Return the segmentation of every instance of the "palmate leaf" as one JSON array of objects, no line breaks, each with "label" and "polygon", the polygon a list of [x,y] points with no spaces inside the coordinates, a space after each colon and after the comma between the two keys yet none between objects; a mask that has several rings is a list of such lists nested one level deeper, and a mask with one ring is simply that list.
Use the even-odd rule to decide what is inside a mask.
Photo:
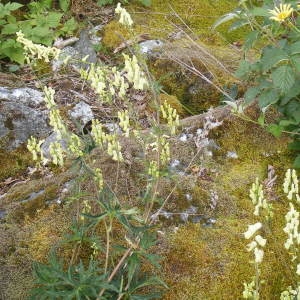
[{"label": "palmate leaf", "polygon": [[274,89],[270,89],[272,90],[266,90],[262,92],[258,98],[258,101],[260,108],[268,107],[266,106],[276,103],[279,99],[279,93]]},{"label": "palmate leaf", "polygon": [[295,77],[294,72],[291,66],[287,65],[283,65],[274,70],[271,75],[272,80],[275,87],[280,89],[282,93],[284,93],[288,92],[295,82]]},{"label": "palmate leaf", "polygon": [[293,168],[298,169],[300,168],[300,155],[298,155],[294,161],[293,166]]},{"label": "palmate leaf", "polygon": [[267,71],[274,67],[280,63],[284,61],[287,61],[289,58],[288,54],[282,49],[278,48],[265,48],[263,52],[262,59],[261,57],[262,69],[263,71]]},{"label": "palmate leaf", "polygon": [[59,5],[61,9],[65,12],[67,11],[70,5],[70,0],[59,0]]},{"label": "palmate leaf", "polygon": [[249,104],[253,102],[253,100],[254,102],[257,95],[258,95],[261,89],[259,88],[261,87],[250,87],[246,92],[244,96],[245,102],[247,104]]},{"label": "palmate leaf", "polygon": [[258,30],[255,30],[248,34],[248,35],[245,40],[243,48],[247,51],[247,50],[251,49],[255,42],[258,40],[260,33]]}]

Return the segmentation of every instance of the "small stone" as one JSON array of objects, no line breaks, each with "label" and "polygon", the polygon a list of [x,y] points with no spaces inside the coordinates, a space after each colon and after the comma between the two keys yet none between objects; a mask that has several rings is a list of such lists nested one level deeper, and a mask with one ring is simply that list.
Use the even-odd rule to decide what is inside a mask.
[{"label": "small stone", "polygon": [[140,49],[141,53],[145,54],[149,54],[149,55],[153,54],[153,50],[157,48],[162,46],[163,44],[163,42],[159,40],[149,40],[142,42],[138,45],[140,45]]},{"label": "small stone", "polygon": [[188,138],[189,137],[185,134],[182,134],[179,138],[180,141],[182,142],[186,142]]},{"label": "small stone", "polygon": [[228,151],[226,157],[229,158],[234,159],[238,159],[238,156],[236,152],[232,151]]},{"label": "small stone", "polygon": [[69,112],[69,115],[75,120],[79,122],[80,122],[81,125],[85,125],[87,122],[91,121],[94,117],[93,113],[90,106],[84,102],[82,101],[80,101],[80,102],[76,104],[74,108]]}]

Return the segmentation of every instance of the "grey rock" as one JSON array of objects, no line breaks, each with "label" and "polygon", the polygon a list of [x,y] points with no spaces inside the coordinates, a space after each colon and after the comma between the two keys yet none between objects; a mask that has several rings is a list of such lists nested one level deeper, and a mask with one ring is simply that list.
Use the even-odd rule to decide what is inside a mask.
[{"label": "grey rock", "polygon": [[78,122],[82,125],[84,125],[89,121],[91,121],[94,117],[93,113],[90,106],[84,102],[82,101],[75,105],[75,106],[69,113],[69,114],[74,120]]},{"label": "grey rock", "polygon": [[34,136],[40,138],[47,136],[50,133],[51,129],[47,122],[48,118],[48,113],[37,108],[43,101],[43,94],[39,91],[28,88],[16,89],[9,89],[2,87],[0,89],[0,137],[1,141],[0,148],[7,150],[12,150],[16,148],[27,141],[30,136]]},{"label": "grey rock", "polygon": [[9,89],[4,87],[0,87],[0,101],[3,100],[15,102],[18,102],[26,105],[27,106],[34,108],[38,106],[44,102],[43,93],[37,90],[36,90],[29,88],[25,88]]},{"label": "grey rock", "polygon": [[50,145],[55,142],[59,142],[61,145],[62,149],[67,150],[68,145],[67,141],[63,138],[59,137],[56,132],[51,133],[48,137],[47,137],[41,146],[41,151],[45,159],[51,159],[50,150]]},{"label": "grey rock", "polygon": [[144,54],[148,54],[150,56],[154,55],[155,49],[157,50],[159,48],[163,46],[163,42],[159,40],[149,40],[139,43],[140,48],[140,52]]},{"label": "grey rock", "polygon": [[98,35],[98,31],[99,32],[103,29],[103,25],[98,25],[94,27],[89,30],[88,32],[90,40],[93,45],[97,45],[101,42],[102,38],[102,37]]},{"label": "grey rock", "polygon": [[74,48],[79,54],[81,59],[87,56],[88,54],[87,62],[92,63],[96,63],[97,61],[97,55],[90,38],[88,30],[83,30],[80,34],[80,36],[79,40],[75,43]]},{"label": "grey rock", "polygon": [[[65,59],[69,56],[72,58],[70,63],[73,68],[78,71],[82,68],[88,68],[90,63],[97,63],[97,54],[94,48],[94,44],[100,41],[96,39],[95,34],[96,29],[92,30],[83,30],[80,34],[79,40],[72,46],[68,46],[63,48],[57,60],[53,61],[52,66],[53,71],[58,71],[63,64]],[[86,59],[87,63],[79,62],[88,55]]]}]

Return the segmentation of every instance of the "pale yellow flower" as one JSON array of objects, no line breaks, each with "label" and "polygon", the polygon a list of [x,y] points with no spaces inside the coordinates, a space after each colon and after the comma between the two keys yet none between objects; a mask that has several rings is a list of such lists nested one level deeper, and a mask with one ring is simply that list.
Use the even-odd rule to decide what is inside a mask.
[{"label": "pale yellow flower", "polygon": [[275,9],[271,10],[269,10],[269,12],[272,16],[271,15],[270,19],[281,23],[282,22],[287,18],[290,16],[294,9],[291,6],[291,4],[280,4],[279,7],[275,7]]}]

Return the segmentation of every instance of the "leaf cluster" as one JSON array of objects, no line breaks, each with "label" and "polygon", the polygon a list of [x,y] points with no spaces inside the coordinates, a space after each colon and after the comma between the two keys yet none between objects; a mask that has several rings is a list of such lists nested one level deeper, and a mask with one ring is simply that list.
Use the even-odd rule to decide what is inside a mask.
[{"label": "leaf cluster", "polygon": [[[234,11],[224,16],[216,22],[215,27],[225,22],[234,20],[230,30],[236,29],[242,26],[246,26],[250,29],[250,33],[246,36],[243,48],[245,52],[245,59],[241,61],[238,69],[235,74],[239,78],[248,83],[248,88],[244,96],[247,105],[257,100],[260,107],[263,113],[271,106],[275,107],[281,115],[277,123],[265,125],[263,116],[258,123],[268,128],[266,129],[276,136],[280,136],[283,131],[288,132],[292,134],[294,141],[290,148],[298,152],[294,165],[295,168],[300,168],[300,60],[300,12],[296,1],[287,1],[293,9],[293,14],[281,22],[277,22],[271,19],[270,10],[274,10],[274,5],[273,1],[249,1],[245,0],[240,2],[240,6]],[[253,49],[258,55],[258,59],[253,62],[253,58],[247,59],[249,50]]]},{"label": "leaf cluster", "polygon": [[[50,256],[48,264],[35,263],[33,267],[36,280],[36,286],[32,291],[31,299],[120,299],[118,298],[135,300],[146,299],[159,299],[161,296],[159,286],[166,286],[158,277],[154,276],[149,272],[141,271],[146,262],[158,268],[159,266],[159,256],[149,253],[150,248],[154,246],[156,242],[156,234],[153,233],[151,226],[145,224],[143,220],[139,216],[139,211],[135,208],[123,208],[113,193],[106,189],[99,194],[97,201],[101,212],[97,214],[82,213],[85,222],[79,222],[73,225],[70,233],[66,235],[61,245],[69,244],[73,245],[75,250],[85,246],[95,246],[100,255],[91,255],[88,262],[80,260],[77,264],[71,262],[67,267],[64,262],[58,259],[53,250]],[[113,243],[109,253],[111,263],[105,269],[103,260],[98,258],[104,256],[107,250],[104,245],[108,241],[96,234],[97,228],[104,225],[107,226],[109,223],[107,234],[111,234],[114,229],[115,224],[121,225],[126,232],[125,239],[128,245]],[[113,280],[108,280],[109,276],[116,266],[118,260],[115,261],[116,257],[122,256],[127,251],[128,247],[132,248],[131,254],[127,256],[123,263],[123,267],[117,270]],[[106,290],[103,295],[99,296],[102,290]],[[79,258],[81,253],[76,253]]]}]

